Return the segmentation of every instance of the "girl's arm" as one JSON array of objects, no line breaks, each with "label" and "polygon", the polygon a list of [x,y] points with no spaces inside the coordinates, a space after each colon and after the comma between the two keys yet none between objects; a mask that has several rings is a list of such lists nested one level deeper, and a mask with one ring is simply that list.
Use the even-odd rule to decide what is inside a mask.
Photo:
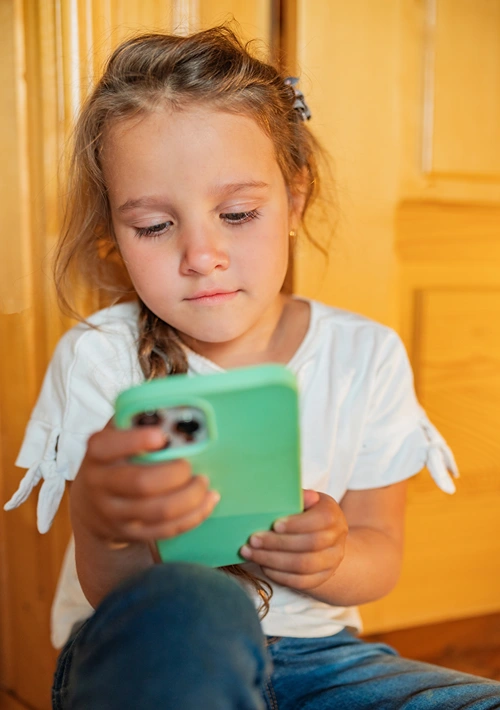
[{"label": "girl's arm", "polygon": [[402,562],[404,546],[404,520],[407,482],[404,481],[384,488],[347,492],[340,504],[348,525],[344,556],[338,568],[325,582],[310,590],[309,594],[319,600],[339,606],[358,605],[379,599],[389,593],[395,586],[399,578]]},{"label": "girl's arm", "polygon": [[128,431],[119,431],[109,423],[104,429],[90,437],[85,457],[70,490],[70,510],[74,536],[77,573],[83,592],[93,608],[122,581],[152,565],[154,561],[149,545],[152,540],[173,537],[197,526],[211,513],[218,500],[218,495],[209,490],[207,477],[193,475],[189,464],[185,459],[147,465],[130,463],[129,458],[142,452],[158,449],[166,441],[160,429],[143,427]]},{"label": "girl's arm", "polygon": [[387,594],[396,585],[401,567],[403,548],[406,481],[382,488],[347,492],[339,506],[330,496],[312,491],[305,491],[305,512],[276,523],[274,532],[259,533],[250,539],[250,545],[243,548],[242,555],[260,565],[271,580],[306,593],[319,600],[337,606],[349,606],[373,601]]},{"label": "girl's arm", "polygon": [[[78,578],[87,601],[95,608],[104,597],[121,582],[134,574],[146,569],[154,563],[152,553],[148,543],[140,542],[117,544],[113,545],[94,534],[80,522],[77,515],[72,514],[72,525],[75,542],[75,555]],[[70,487],[70,502],[72,495],[72,481]]]}]

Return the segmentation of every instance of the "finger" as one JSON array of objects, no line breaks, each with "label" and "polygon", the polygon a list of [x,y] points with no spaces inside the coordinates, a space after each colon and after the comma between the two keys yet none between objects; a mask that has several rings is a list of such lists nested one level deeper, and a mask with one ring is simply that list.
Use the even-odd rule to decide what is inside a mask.
[{"label": "finger", "polygon": [[159,449],[165,445],[166,437],[163,431],[158,427],[140,427],[127,430],[118,430],[109,422],[103,430],[94,434],[89,438],[87,446],[87,455],[94,461],[105,463],[109,463]]},{"label": "finger", "polygon": [[307,552],[313,552],[322,550],[334,546],[337,540],[336,532],[332,529],[326,529],[314,533],[298,534],[285,534],[281,535],[273,532],[259,532],[252,535],[249,540],[249,544],[252,549],[262,549],[272,551]]},{"label": "finger", "polygon": [[327,581],[331,577],[332,573],[330,570],[311,575],[299,575],[275,570],[268,568],[262,568],[264,573],[270,580],[286,587],[306,592],[314,589]]},{"label": "finger", "polygon": [[160,524],[171,521],[184,516],[202,505],[207,494],[209,479],[204,476],[195,476],[185,485],[167,495],[144,499],[114,498],[109,501],[109,515],[115,519],[124,522],[135,520],[144,525],[153,524]]},{"label": "finger", "polygon": [[320,498],[319,492],[313,490],[307,489],[303,489],[303,494],[304,510],[308,509],[314,505],[319,502]]},{"label": "finger", "polygon": [[279,533],[296,534],[300,534],[314,532],[323,529],[334,527],[338,524],[345,524],[345,519],[341,510],[337,503],[329,496],[325,494],[319,494],[319,501],[311,507],[303,512],[277,520],[273,526],[273,530]]},{"label": "finger", "polygon": [[104,478],[100,477],[100,482],[110,494],[119,497],[136,499],[154,497],[165,495],[187,484],[193,477],[192,469],[190,463],[183,458],[178,460],[145,466],[140,464],[131,464],[114,468],[105,468]]},{"label": "finger", "polygon": [[276,551],[258,550],[253,549],[248,546],[243,546],[240,551],[241,555],[246,559],[264,567],[289,573],[304,575],[309,575],[325,571],[337,566],[342,557],[342,552],[334,548],[329,548],[318,553],[303,553]]},{"label": "finger", "polygon": [[210,515],[220,499],[219,494],[213,491],[208,491],[202,504],[195,510],[175,520],[164,523],[147,525],[136,522],[130,522],[122,527],[123,533],[119,533],[123,539],[150,541],[155,540],[173,538],[198,526]]}]

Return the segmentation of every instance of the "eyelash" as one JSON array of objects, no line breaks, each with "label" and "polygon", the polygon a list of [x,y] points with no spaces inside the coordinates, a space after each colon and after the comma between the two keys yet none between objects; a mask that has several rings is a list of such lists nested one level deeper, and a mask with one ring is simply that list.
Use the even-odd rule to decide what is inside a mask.
[{"label": "eyelash", "polygon": [[[229,213],[224,213],[220,215],[221,218],[225,218],[226,223],[235,226],[239,226],[251,221],[259,217],[261,213],[256,209],[248,211]],[[165,233],[168,229],[169,222],[165,222],[158,224],[143,228],[136,228],[136,236],[140,238],[147,237],[152,238],[156,238]],[[226,218],[230,217],[237,218],[231,220]]]},{"label": "eyelash", "polygon": [[159,224],[144,228],[136,228],[136,236],[140,238],[145,237],[151,237],[156,238],[162,235],[166,229],[169,222]]},{"label": "eyelash", "polygon": [[[237,225],[241,225],[259,217],[261,213],[256,209],[248,211],[221,214],[220,216],[225,218],[228,224]],[[235,217],[238,219],[230,220],[227,219],[229,217]]]}]

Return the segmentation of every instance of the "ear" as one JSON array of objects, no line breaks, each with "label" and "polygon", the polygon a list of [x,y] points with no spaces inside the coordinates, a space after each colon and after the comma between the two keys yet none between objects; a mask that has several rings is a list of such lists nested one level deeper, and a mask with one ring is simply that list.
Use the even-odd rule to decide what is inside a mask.
[{"label": "ear", "polygon": [[298,172],[293,182],[288,189],[289,197],[289,222],[290,228],[296,232],[302,220],[308,192],[310,178],[307,169],[305,168]]}]

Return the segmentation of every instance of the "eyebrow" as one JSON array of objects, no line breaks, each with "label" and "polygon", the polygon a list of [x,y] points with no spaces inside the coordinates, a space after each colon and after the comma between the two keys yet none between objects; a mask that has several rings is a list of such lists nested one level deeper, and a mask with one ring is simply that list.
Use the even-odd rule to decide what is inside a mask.
[{"label": "eyebrow", "polygon": [[[249,181],[241,183],[231,183],[213,186],[209,191],[211,195],[218,196],[218,195],[231,196],[247,189],[263,189],[269,187],[268,183],[260,181]],[[129,199],[118,208],[118,212],[125,212],[136,208],[145,207],[157,207],[164,204],[165,200],[159,196],[144,196],[136,199]]]}]

